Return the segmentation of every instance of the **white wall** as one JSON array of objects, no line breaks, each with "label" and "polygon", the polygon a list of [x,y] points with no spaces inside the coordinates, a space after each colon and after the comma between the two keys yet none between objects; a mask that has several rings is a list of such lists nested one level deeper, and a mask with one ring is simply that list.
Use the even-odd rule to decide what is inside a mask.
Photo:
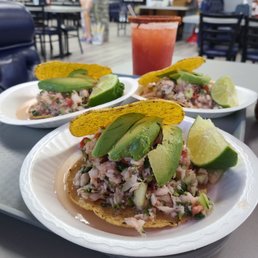
[{"label": "white wall", "polygon": [[224,0],[224,11],[227,12],[233,12],[238,4],[241,4],[245,2],[248,2],[249,5],[252,6],[252,0],[245,0],[247,1],[239,0]]}]

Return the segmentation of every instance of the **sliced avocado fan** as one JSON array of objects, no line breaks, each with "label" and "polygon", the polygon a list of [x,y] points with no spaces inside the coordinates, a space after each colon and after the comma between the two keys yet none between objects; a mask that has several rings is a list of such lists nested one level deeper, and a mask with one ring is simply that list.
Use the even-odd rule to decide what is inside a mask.
[{"label": "sliced avocado fan", "polygon": [[161,186],[165,184],[169,181],[175,176],[176,170],[179,164],[180,159],[183,146],[182,130],[178,127],[174,125],[163,125],[162,129],[163,137],[162,143],[157,145],[157,147],[149,152],[148,155],[149,162],[158,185]]},{"label": "sliced avocado fan", "polygon": [[91,79],[83,78],[78,78],[67,77],[63,78],[56,78],[39,81],[38,85],[39,89],[47,91],[58,92],[64,93],[68,92],[77,91],[84,89],[89,89],[93,88],[95,84],[95,80]]},{"label": "sliced avocado fan", "polygon": [[131,127],[138,121],[142,118],[144,117],[144,115],[139,113],[128,113],[130,114],[126,114],[119,117],[111,123],[108,127],[104,129],[101,135],[97,141],[95,146],[91,154],[95,157],[101,157],[107,154],[115,144],[129,129]]},{"label": "sliced avocado fan", "polygon": [[121,160],[122,158],[129,157],[137,161],[144,157],[149,151],[155,140],[160,132],[161,126],[160,126],[162,119],[155,117],[144,117],[133,125],[119,141],[115,145],[108,153],[110,160],[117,161]]}]

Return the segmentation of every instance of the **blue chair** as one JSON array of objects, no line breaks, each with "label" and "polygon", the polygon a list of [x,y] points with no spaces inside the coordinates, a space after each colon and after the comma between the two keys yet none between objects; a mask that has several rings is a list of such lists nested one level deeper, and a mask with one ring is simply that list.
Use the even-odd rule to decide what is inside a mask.
[{"label": "blue chair", "polygon": [[23,5],[16,2],[0,0],[0,74],[0,92],[14,85],[25,82],[35,80],[33,72],[34,66],[40,63],[40,58],[34,46],[34,26],[32,18],[29,12],[25,9]]},{"label": "blue chair", "polygon": [[230,60],[234,61],[239,50],[239,42],[237,42],[238,37],[240,30],[242,15],[228,14],[218,14],[204,13],[200,13],[199,38],[199,55],[212,59],[216,57],[222,57],[230,61]]}]

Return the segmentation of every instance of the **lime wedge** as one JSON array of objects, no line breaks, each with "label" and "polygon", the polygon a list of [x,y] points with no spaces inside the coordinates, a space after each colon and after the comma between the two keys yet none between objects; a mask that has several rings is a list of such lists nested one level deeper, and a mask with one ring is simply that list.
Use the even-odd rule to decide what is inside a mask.
[{"label": "lime wedge", "polygon": [[220,77],[215,83],[211,90],[211,95],[213,100],[219,105],[225,108],[228,107],[233,107],[238,105],[238,100],[236,88],[233,82],[230,77],[226,76],[222,76],[224,77]]},{"label": "lime wedge", "polygon": [[113,100],[118,98],[123,95],[124,87],[124,86],[119,80],[117,75],[111,74],[107,74],[109,75],[102,76],[99,80],[95,87],[94,87],[92,92],[89,98],[89,106],[94,106],[102,104]]},{"label": "lime wedge", "polygon": [[238,155],[237,153],[224,138],[222,134],[218,130],[215,126],[210,119],[206,120],[198,116],[189,131],[187,142],[187,146],[190,151],[190,156],[191,160],[196,166],[205,168],[216,169],[226,169],[236,165],[238,159]]}]

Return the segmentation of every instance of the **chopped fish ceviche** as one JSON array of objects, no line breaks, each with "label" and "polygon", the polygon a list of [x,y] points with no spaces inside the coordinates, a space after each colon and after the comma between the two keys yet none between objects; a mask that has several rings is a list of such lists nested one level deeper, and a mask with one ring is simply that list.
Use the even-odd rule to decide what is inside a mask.
[{"label": "chopped fish ceviche", "polygon": [[169,100],[173,100],[181,104],[182,106],[190,108],[217,109],[222,108],[212,99],[211,94],[211,90],[213,83],[211,82],[208,84],[201,86],[192,84],[181,79],[179,79],[176,81],[171,80],[170,78],[164,77],[157,82],[153,82],[148,84],[147,86],[142,88],[140,95],[147,98],[160,98]]},{"label": "chopped fish ceviche", "polygon": [[30,107],[29,112],[30,117],[44,116],[48,117],[52,117],[66,114],[81,110],[86,108],[88,102],[88,98],[91,90],[84,89],[82,90],[63,93],[47,91],[42,90],[37,96],[37,103]]},{"label": "chopped fish ceviche", "polygon": [[[189,218],[202,218],[208,215],[213,207],[213,203],[205,194],[209,183],[214,183],[218,180],[220,173],[208,173],[206,169],[194,167],[190,161],[189,152],[185,144],[182,151],[179,165],[176,171],[176,176],[167,183],[161,187],[158,186],[147,158],[147,155],[137,161],[130,158],[124,158],[119,161],[112,161],[106,156],[99,158],[93,157],[91,153],[101,133],[101,130],[91,138],[86,137],[81,141],[80,146],[83,156],[83,161],[73,180],[73,184],[79,197],[91,202],[100,201],[103,207],[112,207],[118,212],[130,207],[135,211],[134,216],[125,218],[124,222],[128,225],[136,229],[140,234],[144,234],[143,226],[148,221],[154,221],[159,214],[178,221]],[[140,208],[135,200],[135,193],[140,187],[143,182],[147,187],[144,196],[144,202]],[[201,200],[203,193],[206,201],[205,206]]]}]

